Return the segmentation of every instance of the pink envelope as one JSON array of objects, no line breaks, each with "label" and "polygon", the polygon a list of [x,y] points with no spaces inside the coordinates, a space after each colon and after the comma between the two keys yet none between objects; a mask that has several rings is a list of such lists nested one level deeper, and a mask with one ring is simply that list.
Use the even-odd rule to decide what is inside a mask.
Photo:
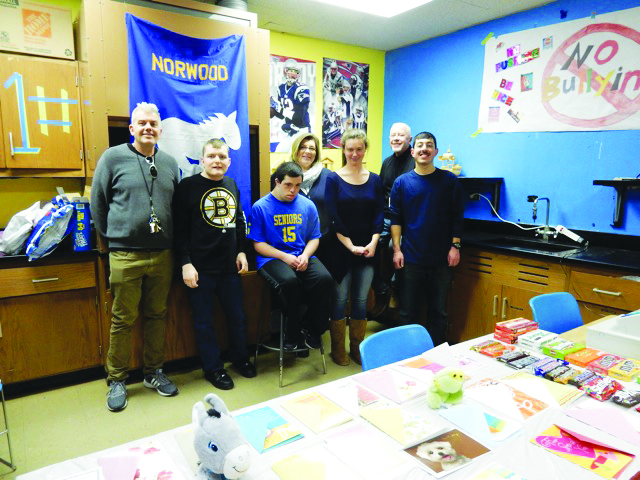
[{"label": "pink envelope", "polygon": [[612,408],[597,408],[593,409],[579,408],[575,408],[563,412],[573,418],[635,445],[640,447],[640,435],[629,423],[625,418],[624,414]]}]

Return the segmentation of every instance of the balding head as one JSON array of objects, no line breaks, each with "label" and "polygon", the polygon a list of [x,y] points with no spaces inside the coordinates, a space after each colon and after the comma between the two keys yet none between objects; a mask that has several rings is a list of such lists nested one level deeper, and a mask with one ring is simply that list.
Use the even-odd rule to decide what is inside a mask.
[{"label": "balding head", "polygon": [[412,140],[410,127],[404,123],[394,123],[391,128],[390,133],[390,145],[395,155],[398,156],[405,152],[410,146]]}]

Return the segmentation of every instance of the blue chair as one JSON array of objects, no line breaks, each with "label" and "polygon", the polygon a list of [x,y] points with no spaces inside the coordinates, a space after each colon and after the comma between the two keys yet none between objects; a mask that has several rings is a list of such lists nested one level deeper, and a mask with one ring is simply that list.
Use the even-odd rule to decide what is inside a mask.
[{"label": "blue chair", "polygon": [[429,333],[423,326],[415,324],[391,328],[375,333],[364,340],[360,345],[360,351],[362,362],[362,369],[365,371],[418,355],[434,347],[433,342]]},{"label": "blue chair", "polygon": [[555,292],[557,293],[544,294],[531,298],[529,303],[532,310],[534,319],[539,325],[540,329],[560,334],[583,325],[581,314],[578,304],[573,295],[567,292]]}]

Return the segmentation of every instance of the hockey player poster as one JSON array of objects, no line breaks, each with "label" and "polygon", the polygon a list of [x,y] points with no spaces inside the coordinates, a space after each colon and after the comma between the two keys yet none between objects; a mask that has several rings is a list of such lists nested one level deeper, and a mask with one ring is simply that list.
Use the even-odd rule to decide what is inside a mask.
[{"label": "hockey player poster", "polygon": [[127,13],[126,20],[128,35],[129,73],[129,98],[131,112],[139,102],[149,102],[158,105],[161,118],[162,133],[157,147],[175,157],[183,177],[198,173],[203,169],[199,166],[203,144],[211,138],[223,138],[230,148],[231,163],[227,175],[235,180],[239,188],[244,210],[248,211],[251,204],[251,190],[247,84],[244,36],[236,35],[218,39],[198,39],[173,32]]},{"label": "hockey player poster", "polygon": [[289,152],[294,139],[300,133],[314,132],[315,106],[316,62],[278,55],[271,55],[270,68],[270,131],[271,152]]},{"label": "hockey player poster", "polygon": [[367,129],[369,64],[367,64],[323,58],[323,131],[322,140],[324,148],[340,148],[340,139],[344,131],[351,128]]}]

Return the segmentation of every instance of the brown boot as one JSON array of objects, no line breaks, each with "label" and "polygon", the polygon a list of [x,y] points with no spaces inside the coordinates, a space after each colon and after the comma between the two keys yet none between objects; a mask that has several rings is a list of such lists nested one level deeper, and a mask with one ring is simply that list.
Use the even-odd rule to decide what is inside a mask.
[{"label": "brown boot", "polygon": [[367,320],[356,320],[350,319],[349,324],[350,355],[353,360],[358,364],[361,365],[361,359],[359,347],[365,335],[367,323]]},{"label": "brown boot", "polygon": [[346,319],[330,321],[331,351],[331,356],[334,362],[335,363],[341,366],[345,366],[349,365],[350,361],[346,351],[345,344]]}]

